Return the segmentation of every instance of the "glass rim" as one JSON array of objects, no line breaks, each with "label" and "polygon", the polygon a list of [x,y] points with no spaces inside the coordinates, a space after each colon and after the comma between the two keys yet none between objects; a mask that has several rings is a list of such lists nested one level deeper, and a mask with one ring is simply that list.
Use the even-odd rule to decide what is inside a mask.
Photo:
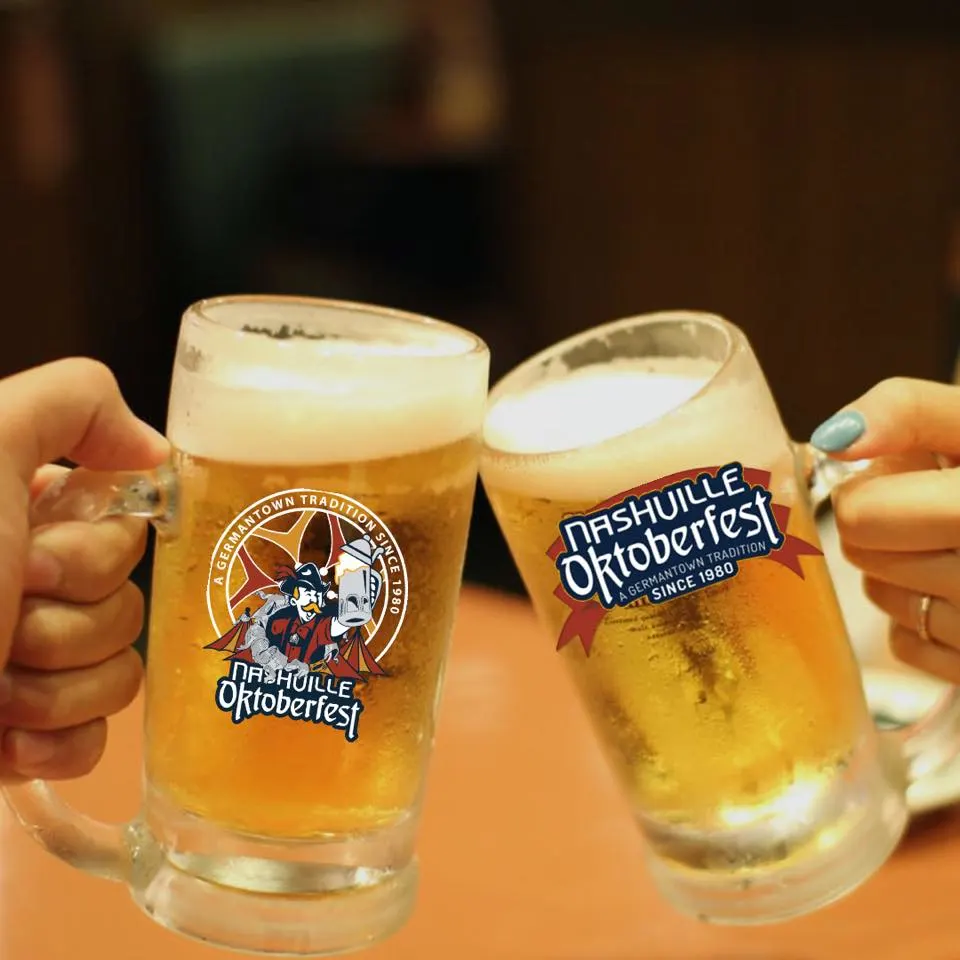
[{"label": "glass rim", "polygon": [[211,315],[215,308],[246,304],[262,304],[276,306],[301,306],[348,313],[373,319],[397,321],[411,328],[432,330],[463,342],[463,349],[453,352],[412,354],[419,360],[433,359],[442,360],[461,359],[489,352],[489,346],[480,336],[456,324],[423,314],[370,303],[302,295],[278,294],[231,294],[199,299],[190,304],[183,312],[182,319],[199,327],[235,334],[240,337],[249,337],[252,333],[231,326]]},{"label": "glass rim", "polygon": [[[519,364],[501,378],[491,389],[488,395],[487,412],[491,410],[499,400],[513,392],[523,392],[514,386],[515,381],[521,380],[533,370],[546,366],[563,354],[584,344],[623,330],[668,323],[690,323],[718,331],[724,337],[724,357],[698,390],[680,404],[665,412],[653,422],[669,415],[703,395],[713,387],[729,368],[737,351],[746,341],[741,329],[718,313],[685,309],[670,309],[626,316],[591,327],[551,344]],[[545,458],[558,457],[616,441],[651,425],[646,423],[601,440],[544,452],[505,450],[491,444],[484,437],[483,446],[493,453],[512,458],[534,458],[542,462]]]}]

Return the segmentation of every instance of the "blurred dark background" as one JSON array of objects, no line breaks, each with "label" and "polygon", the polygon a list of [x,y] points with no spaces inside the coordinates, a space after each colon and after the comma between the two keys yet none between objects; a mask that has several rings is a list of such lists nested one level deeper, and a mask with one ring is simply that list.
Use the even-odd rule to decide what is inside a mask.
[{"label": "blurred dark background", "polygon": [[[539,347],[598,322],[655,309],[686,307],[720,311],[746,329],[772,383],[789,429],[802,438],[830,411],[891,374],[952,380],[960,322],[960,4],[916,3],[859,13],[852,3],[811,3],[776,11],[761,3],[675,4],[657,0],[379,0],[248,3],[226,0],[0,0],[0,270],[4,307],[0,375],[67,354],[92,354],[111,365],[135,411],[161,428],[180,312],[191,300],[229,292],[284,292],[371,301],[443,317],[483,335],[494,352],[494,379]],[[516,590],[519,582],[481,492],[468,556],[467,577]]]}]

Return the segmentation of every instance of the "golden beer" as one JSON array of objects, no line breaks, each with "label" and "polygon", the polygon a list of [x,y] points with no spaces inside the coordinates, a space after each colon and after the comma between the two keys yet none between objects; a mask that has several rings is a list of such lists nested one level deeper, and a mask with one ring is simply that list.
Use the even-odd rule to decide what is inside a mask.
[{"label": "golden beer", "polygon": [[[308,465],[229,463],[179,453],[180,515],[177,537],[157,543],[149,650],[147,772],[152,788],[186,811],[239,831],[289,838],[370,830],[403,818],[419,798],[426,755],[432,745],[438,685],[455,611],[474,488],[478,439],[469,436],[438,448],[359,463]],[[346,491],[382,519],[401,547],[410,589],[400,634],[381,662],[386,674],[356,687],[363,706],[357,741],[288,717],[255,716],[238,725],[214,703],[214,691],[224,672],[224,657],[206,648],[216,636],[206,602],[211,547],[243,504],[252,504],[281,490]],[[297,560],[322,566],[329,556],[329,527],[322,515],[307,529]],[[270,571],[292,559],[275,543],[257,538],[252,549],[259,568]],[[296,511],[268,523],[280,533],[301,515]],[[229,594],[235,594],[245,571],[234,563]]]},{"label": "golden beer", "polygon": [[[859,707],[845,698],[855,670],[823,558],[804,558],[805,581],[775,563],[743,563],[736,578],[657,606],[643,600],[606,613],[597,631],[588,657],[579,642],[568,643],[561,652],[636,807],[676,821],[709,818],[719,805],[733,809],[765,804],[798,781],[818,777],[842,763],[858,735]],[[562,517],[588,510],[593,503],[537,499],[490,483],[485,485],[526,585],[553,637],[558,637],[570,610],[553,596],[558,574],[541,545],[551,543]],[[789,533],[816,543],[816,531],[805,509],[792,512]]]},{"label": "golden beer", "polygon": [[[857,668],[822,555],[801,558],[803,576],[766,558],[741,559],[736,576],[656,604],[645,598],[603,612],[587,654],[578,636],[560,650],[605,748],[655,851],[690,867],[733,869],[783,861],[819,839],[821,823],[804,819],[849,762],[865,734],[866,718]],[[790,506],[787,533],[818,547],[817,533],[795,461],[762,379],[705,388],[720,364],[692,358],[667,357],[591,365],[493,397],[481,469],[484,485],[525,584],[552,641],[559,639],[572,610],[557,595],[559,570],[548,552],[565,517],[589,514],[597,504],[638,485],[687,469],[714,467],[732,460],[767,471],[773,500]],[[780,832],[770,822],[777,817],[789,824]],[[741,427],[730,411],[743,412]]]}]

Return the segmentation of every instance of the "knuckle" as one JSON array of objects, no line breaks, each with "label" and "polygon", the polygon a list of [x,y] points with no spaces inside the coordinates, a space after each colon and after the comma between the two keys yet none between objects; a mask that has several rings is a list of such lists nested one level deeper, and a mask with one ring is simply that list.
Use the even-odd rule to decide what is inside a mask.
[{"label": "knuckle", "polygon": [[903,439],[906,446],[915,445],[918,420],[922,414],[922,405],[921,386],[919,381],[905,377],[893,377],[882,381],[874,388],[872,397],[885,412],[887,417],[894,419],[899,426],[899,432],[904,434]]},{"label": "knuckle", "polygon": [[879,400],[884,406],[893,407],[899,410],[908,410],[913,408],[917,401],[917,382],[907,377],[897,376],[880,381],[873,389],[872,393],[874,398]]},{"label": "knuckle", "polygon": [[131,550],[134,562],[138,562],[143,556],[147,546],[148,540],[148,524],[146,520],[131,518],[126,518],[125,521],[129,526],[132,533]]},{"label": "knuckle", "polygon": [[889,644],[891,651],[896,658],[907,665],[933,676],[954,684],[960,683],[960,655],[955,651],[921,641],[917,634],[900,625],[894,625],[890,630]]},{"label": "knuckle", "polygon": [[126,705],[136,696],[141,684],[144,672],[143,663],[138,653],[129,646],[114,658],[117,662],[117,673],[114,679],[114,687],[119,698],[123,701],[121,707]]},{"label": "knuckle", "polygon": [[107,725],[105,720],[99,719],[91,723],[88,735],[88,748],[86,754],[86,765],[81,774],[88,773],[99,764],[105,751],[107,740]]},{"label": "knuckle", "polygon": [[100,361],[87,357],[69,357],[58,362],[63,375],[72,378],[99,393],[107,393],[119,390],[115,376],[108,366]]},{"label": "knuckle", "polygon": [[107,653],[112,654],[130,647],[139,637],[143,627],[145,611],[145,600],[138,586],[127,580],[109,600],[104,602],[104,609],[102,618],[103,622],[99,639],[99,648]]},{"label": "knuckle", "polygon": [[99,600],[118,588],[122,580],[126,578],[143,554],[147,535],[144,523],[137,521],[135,527],[127,520],[105,522],[93,525],[93,529],[77,532],[77,543],[67,562],[73,567],[77,593],[85,599],[92,601]]},{"label": "knuckle", "polygon": [[143,675],[143,663],[135,650],[129,647],[95,666],[41,675],[31,670],[15,671],[13,701],[4,711],[4,720],[12,726],[44,731],[64,730],[98,717],[106,717],[123,709],[134,700],[140,688]]},{"label": "knuckle", "polygon": [[839,540],[839,547],[841,555],[848,563],[861,570],[865,570],[869,566],[867,553],[862,548],[856,547],[846,539],[841,537]]},{"label": "knuckle", "polygon": [[890,629],[889,638],[889,647],[896,658],[909,665],[921,668],[923,667],[919,653],[920,640],[915,634],[898,625],[894,624]]},{"label": "knuckle", "polygon": [[61,780],[78,778],[90,774],[99,764],[105,751],[106,743],[106,731],[104,730],[103,737],[94,742],[82,744],[66,758],[59,768],[46,775],[47,780]]},{"label": "knuckle", "polygon": [[58,733],[58,741],[56,753],[42,774],[47,780],[62,780],[85,776],[94,770],[103,757],[107,740],[107,727],[104,719],[98,719]]},{"label": "knuckle", "polygon": [[125,567],[132,549],[130,536],[116,524],[93,529],[83,544],[83,561],[84,573],[88,579],[98,584],[114,580]]},{"label": "knuckle", "polygon": [[144,623],[145,609],[145,599],[141,590],[132,582],[128,580],[121,586],[120,597],[121,608],[125,617],[127,627],[133,633],[128,642],[133,642],[139,635]]},{"label": "knuckle", "polygon": [[18,725],[40,730],[54,730],[70,726],[73,721],[72,716],[75,709],[76,698],[73,690],[66,683],[59,682],[45,685],[41,688],[24,691],[18,699],[18,708],[16,712],[16,718]]},{"label": "knuckle", "polygon": [[868,600],[879,610],[888,616],[892,622],[902,624],[911,624],[911,612],[908,593],[902,588],[873,577],[864,577],[863,591]]},{"label": "knuckle", "polygon": [[857,495],[857,489],[838,491],[834,503],[834,510],[835,520],[842,547],[845,551],[852,545],[850,541],[855,541],[862,534],[865,527],[869,524],[871,519],[868,505],[864,504],[863,498]]},{"label": "knuckle", "polygon": [[949,572],[944,574],[940,579],[942,582],[938,584],[940,590],[928,592],[939,594],[946,601],[954,607],[960,609],[960,576],[958,576],[956,568],[956,557],[950,557],[951,564]]},{"label": "knuckle", "polygon": [[887,598],[886,589],[886,585],[873,577],[865,576],[863,579],[863,591],[867,598],[877,606],[883,609]]},{"label": "knuckle", "polygon": [[147,522],[143,519],[124,517],[110,518],[110,534],[113,547],[114,560],[115,564],[134,565],[143,555],[147,542],[148,531]]},{"label": "knuckle", "polygon": [[64,641],[72,632],[62,619],[62,609],[57,604],[42,600],[27,599],[22,604],[20,617],[15,629],[12,647],[13,659],[22,665],[41,670],[59,668],[65,665],[64,656]]},{"label": "knuckle", "polygon": [[39,671],[59,671],[92,666],[136,642],[144,624],[145,602],[141,589],[127,580],[115,593],[104,600],[89,604],[71,604],[32,598],[25,600],[13,639],[12,658],[20,666]]}]

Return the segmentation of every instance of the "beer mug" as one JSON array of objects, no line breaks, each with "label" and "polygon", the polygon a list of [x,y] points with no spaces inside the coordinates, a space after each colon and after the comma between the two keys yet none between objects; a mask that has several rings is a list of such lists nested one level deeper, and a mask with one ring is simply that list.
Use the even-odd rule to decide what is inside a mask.
[{"label": "beer mug", "polygon": [[819,545],[808,487],[822,497],[849,469],[789,440],[766,380],[743,332],[718,316],[670,311],[599,326],[553,346],[513,370],[490,391],[480,475],[537,613],[563,657],[642,833],[652,875],[665,898],[681,911],[707,921],[740,924],[771,922],[811,911],[844,895],[870,876],[891,855],[908,822],[905,788],[952,757],[960,741],[957,693],[952,689],[923,723],[881,734],[870,719],[860,674]]},{"label": "beer mug", "polygon": [[[361,948],[398,930],[412,912],[417,885],[415,842],[444,664],[455,615],[476,480],[490,357],[480,339],[451,325],[376,307],[281,297],[231,297],[195,304],[183,317],[169,403],[168,432],[174,451],[169,465],[153,473],[109,475],[77,470],[37,504],[36,522],[127,515],[149,517],[158,530],[148,634],[143,811],[131,825],[99,824],[66,807],[43,781],[5,789],[21,822],[46,849],[79,869],[126,883],[141,909],[168,928],[213,944],[260,954],[323,955]],[[338,593],[358,601],[352,618],[332,599]]]}]

